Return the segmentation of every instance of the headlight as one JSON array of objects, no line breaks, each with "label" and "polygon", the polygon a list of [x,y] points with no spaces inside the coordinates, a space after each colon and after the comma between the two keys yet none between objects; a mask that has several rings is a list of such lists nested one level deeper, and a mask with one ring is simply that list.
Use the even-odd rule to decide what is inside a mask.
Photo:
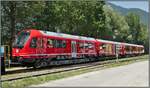
[{"label": "headlight", "polygon": [[19,51],[19,49],[16,49],[16,53],[20,52]]}]

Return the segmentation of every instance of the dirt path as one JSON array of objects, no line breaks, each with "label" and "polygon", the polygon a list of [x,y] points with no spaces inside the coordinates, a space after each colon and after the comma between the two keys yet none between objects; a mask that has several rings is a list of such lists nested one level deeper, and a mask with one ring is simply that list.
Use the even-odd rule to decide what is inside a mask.
[{"label": "dirt path", "polygon": [[116,87],[123,86],[127,87],[125,86],[131,87],[129,86],[135,87],[137,86],[144,87],[148,86],[149,79],[148,78],[148,68],[149,62],[147,61],[141,61],[143,62],[139,62],[123,66],[116,67],[102,70],[97,71],[83,74],[81,75],[76,76],[62,79],[45,83],[43,84],[36,85],[32,85],[32,87],[94,87],[111,86]]}]

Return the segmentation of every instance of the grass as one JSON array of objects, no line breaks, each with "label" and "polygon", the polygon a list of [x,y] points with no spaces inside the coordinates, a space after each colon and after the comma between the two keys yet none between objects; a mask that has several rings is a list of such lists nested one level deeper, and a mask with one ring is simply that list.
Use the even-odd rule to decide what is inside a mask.
[{"label": "grass", "polygon": [[63,72],[52,74],[45,75],[41,76],[35,77],[26,78],[13,81],[10,81],[2,82],[2,87],[5,88],[24,88],[29,86],[32,85],[40,84],[46,82],[59,79],[73,76],[89,72],[94,71],[96,71],[102,69],[114,67],[124,65],[130,64],[134,62],[146,60],[148,60],[148,55],[143,55],[145,56],[131,57],[131,58],[139,58],[138,60],[134,60],[134,59],[133,60],[129,60],[120,62],[116,62],[107,64],[104,65],[104,67],[88,68],[84,68],[76,70],[69,71],[65,72]]}]

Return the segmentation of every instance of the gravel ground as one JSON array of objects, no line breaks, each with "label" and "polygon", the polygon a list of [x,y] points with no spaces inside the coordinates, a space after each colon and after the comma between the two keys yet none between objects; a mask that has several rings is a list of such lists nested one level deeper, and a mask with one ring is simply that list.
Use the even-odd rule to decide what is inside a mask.
[{"label": "gravel ground", "polygon": [[32,87],[111,87],[109,86],[114,87],[148,87],[149,85],[149,81],[148,77],[149,77],[148,73],[149,73],[148,67],[149,63],[148,61],[141,61],[143,62],[139,62],[127,65],[111,68],[106,69],[93,72],[83,74],[76,76],[66,78],[54,81],[52,81],[42,84],[29,86]]}]

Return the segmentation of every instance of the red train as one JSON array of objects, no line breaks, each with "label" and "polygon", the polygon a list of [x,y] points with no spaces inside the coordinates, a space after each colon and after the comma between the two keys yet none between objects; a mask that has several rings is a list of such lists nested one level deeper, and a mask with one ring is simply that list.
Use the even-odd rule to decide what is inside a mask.
[{"label": "red train", "polygon": [[144,53],[144,46],[140,45],[131,44],[118,42],[109,41],[98,39],[87,37],[70,35],[68,34],[59,33],[44,31],[33,29],[27,29],[29,30],[24,30],[19,33],[18,34],[13,44],[13,52],[12,50],[13,57],[12,62],[22,62],[20,63],[26,66],[32,66],[38,63],[45,62],[45,63],[49,62],[53,60],[68,59],[73,59],[86,58],[90,57],[94,58],[107,56],[108,57],[114,57],[117,55],[123,57],[121,56],[132,55],[139,55]]}]

